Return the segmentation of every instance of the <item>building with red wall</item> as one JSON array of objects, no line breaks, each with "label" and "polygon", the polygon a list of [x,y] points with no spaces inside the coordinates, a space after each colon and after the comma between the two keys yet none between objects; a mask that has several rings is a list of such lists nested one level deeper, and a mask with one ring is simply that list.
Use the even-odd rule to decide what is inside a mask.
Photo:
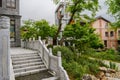
[{"label": "building with red wall", "polygon": [[105,47],[108,48],[115,48],[116,49],[119,45],[120,44],[119,37],[120,33],[120,29],[113,29],[110,25],[110,21],[109,21],[106,19],[100,16],[96,18],[96,19],[92,24],[92,26],[96,29],[95,33],[99,35],[101,40],[102,40]]}]

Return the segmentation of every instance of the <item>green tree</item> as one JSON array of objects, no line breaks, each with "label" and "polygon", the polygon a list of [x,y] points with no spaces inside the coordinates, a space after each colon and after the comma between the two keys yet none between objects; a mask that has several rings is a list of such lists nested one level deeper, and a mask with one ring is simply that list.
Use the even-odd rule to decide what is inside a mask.
[{"label": "green tree", "polygon": [[33,27],[34,25],[34,21],[32,20],[26,20],[25,22],[24,20],[24,25],[20,28],[21,34],[21,38],[25,40],[30,38],[31,37],[32,38],[36,36],[35,28]]},{"label": "green tree", "polygon": [[45,20],[34,21],[32,20],[27,20],[23,23],[25,24],[21,27],[21,35],[23,39],[27,39],[35,37],[36,38],[38,38],[40,35],[42,39],[46,39],[48,37],[53,37],[55,35],[57,27],[54,25],[50,26],[48,22]]},{"label": "green tree", "polygon": [[36,21],[34,22],[34,26],[36,34],[36,37],[41,36],[42,39],[44,39],[49,36],[50,28],[50,27],[49,23],[45,20],[40,20],[42,21]]},{"label": "green tree", "polygon": [[118,0],[106,0],[106,4],[108,4],[108,13],[112,14],[115,18],[116,20],[114,24],[119,27],[120,25],[120,1]]},{"label": "green tree", "polygon": [[97,48],[101,47],[102,43],[98,36],[99,35],[97,35],[93,32],[96,30],[89,26],[91,25],[89,23],[85,23],[85,24],[81,26],[80,23],[75,23],[77,24],[68,25],[65,29],[64,33],[64,37],[71,38],[71,40],[74,40],[71,42],[75,43],[76,47],[77,48],[79,52],[83,53],[84,52],[90,48]]},{"label": "green tree", "polygon": [[[67,10],[70,14],[71,15],[69,21],[68,22],[68,26],[72,21],[73,20],[77,18],[80,18],[82,14],[83,16],[83,13],[81,12],[87,11],[91,12],[91,15],[94,16],[95,16],[95,13],[98,9],[98,0],[64,0],[69,2],[67,2],[67,7],[66,12]],[[59,23],[60,23],[56,34],[54,38],[56,40],[60,31],[61,27],[61,23],[62,25],[61,20],[63,19],[60,19]],[[54,1],[57,5],[60,1],[61,0],[53,0],[53,3]],[[62,37],[61,42],[63,39]],[[84,18],[86,18],[85,16]]]},{"label": "green tree", "polygon": [[49,36],[53,38],[57,32],[57,28],[59,28],[55,25],[52,25],[50,28]]},{"label": "green tree", "polygon": [[120,19],[120,1],[118,0],[106,0],[106,4],[107,3],[109,7],[108,8],[108,12],[112,14],[112,16],[113,14],[116,19]]}]

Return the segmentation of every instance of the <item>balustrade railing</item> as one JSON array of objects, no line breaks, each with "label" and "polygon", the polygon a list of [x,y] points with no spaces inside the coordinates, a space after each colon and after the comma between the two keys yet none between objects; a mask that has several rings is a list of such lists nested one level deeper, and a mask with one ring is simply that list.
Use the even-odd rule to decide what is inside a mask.
[{"label": "balustrade railing", "polygon": [[39,36],[39,40],[35,40],[34,38],[32,39],[27,40],[29,41],[20,42],[22,43],[21,46],[25,48],[36,50],[40,53],[39,54],[44,62],[47,68],[52,71],[56,73],[55,76],[59,77],[60,79],[61,80],[70,80],[67,74],[67,73],[62,66],[61,61],[61,54],[62,53],[58,52],[58,56],[54,56],[52,53],[52,51],[50,48],[49,51],[45,45],[45,41],[42,41],[40,37]]}]

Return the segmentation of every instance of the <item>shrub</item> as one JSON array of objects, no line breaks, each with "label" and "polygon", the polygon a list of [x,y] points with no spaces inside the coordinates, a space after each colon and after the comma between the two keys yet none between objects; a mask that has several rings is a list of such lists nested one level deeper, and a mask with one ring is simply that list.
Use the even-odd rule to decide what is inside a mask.
[{"label": "shrub", "polygon": [[109,49],[105,52],[111,54],[115,54],[115,50],[113,49]]},{"label": "shrub", "polygon": [[111,69],[119,70],[118,69],[118,68],[115,63],[110,62],[109,65]]},{"label": "shrub", "polygon": [[58,46],[54,48],[53,49],[53,54],[56,55],[57,55],[57,52],[60,51],[61,51],[61,55],[63,59],[64,59],[68,62],[74,59],[74,55],[72,51],[68,48],[63,46]]},{"label": "shrub", "polygon": [[53,45],[48,45],[47,48],[50,49],[48,48],[53,48]]}]

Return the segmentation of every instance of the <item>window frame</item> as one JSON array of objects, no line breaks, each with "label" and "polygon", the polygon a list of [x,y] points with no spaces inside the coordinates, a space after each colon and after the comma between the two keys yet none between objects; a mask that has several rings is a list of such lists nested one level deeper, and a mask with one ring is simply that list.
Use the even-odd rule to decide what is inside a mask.
[{"label": "window frame", "polygon": [[109,33],[107,32],[105,32],[105,37],[108,37],[109,35]]},{"label": "window frame", "polygon": [[110,31],[110,36],[113,37],[114,35],[114,31]]},{"label": "window frame", "polygon": [[105,23],[105,28],[108,28],[108,23]]},{"label": "window frame", "polygon": [[108,41],[106,40],[104,40],[104,46],[107,47],[108,43],[107,45]]},{"label": "window frame", "polygon": [[[10,19],[10,33],[11,33],[10,36],[10,40],[11,42],[15,42],[16,39],[14,38],[16,38],[15,33],[16,35],[15,27],[16,29],[15,24],[16,26],[16,20],[14,19]],[[12,38],[12,33],[13,32],[13,36]],[[11,29],[13,29],[13,31],[12,32]],[[13,22],[15,23],[12,23]],[[12,27],[13,27],[14,28],[12,28]]]},{"label": "window frame", "polygon": [[16,9],[16,0],[12,1],[14,0],[6,0],[6,6],[7,8],[11,8]]},{"label": "window frame", "polygon": [[118,30],[118,36],[120,36],[120,30]]},{"label": "window frame", "polygon": [[2,0],[0,0],[0,7],[2,7]]}]

